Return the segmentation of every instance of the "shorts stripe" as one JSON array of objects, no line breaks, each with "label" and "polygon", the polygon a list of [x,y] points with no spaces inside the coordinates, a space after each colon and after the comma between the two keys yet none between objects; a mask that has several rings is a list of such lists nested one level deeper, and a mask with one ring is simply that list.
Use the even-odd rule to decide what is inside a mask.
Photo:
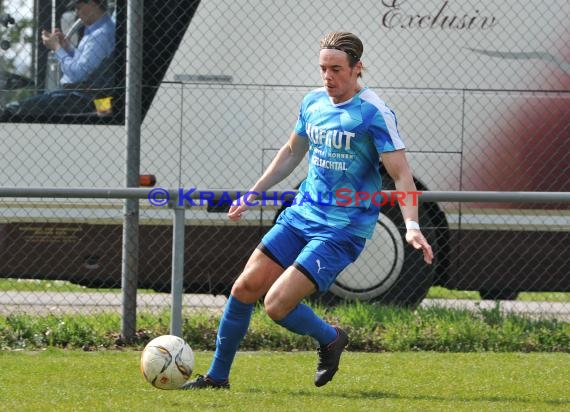
[{"label": "shorts stripe", "polygon": [[306,276],[315,286],[317,290],[319,289],[319,285],[318,284],[313,277],[310,272],[299,263],[300,262],[295,261],[292,266],[294,267]]},{"label": "shorts stripe", "polygon": [[259,243],[258,247],[256,248],[276,263],[283,268],[285,268],[285,267],[277,258],[263,243]]}]

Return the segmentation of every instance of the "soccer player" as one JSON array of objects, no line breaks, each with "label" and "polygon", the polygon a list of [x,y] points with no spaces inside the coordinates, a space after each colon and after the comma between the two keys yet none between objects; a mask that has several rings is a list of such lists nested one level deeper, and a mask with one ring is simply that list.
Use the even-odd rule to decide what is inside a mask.
[{"label": "soccer player", "polygon": [[[416,188],[405,155],[404,145],[398,131],[394,112],[369,88],[361,86],[363,44],[355,34],[344,32],[332,32],[320,41],[319,65],[324,87],[309,92],[302,101],[296,126],[289,139],[259,179],[245,196],[233,202],[228,213],[229,220],[237,221],[257,197],[290,174],[308,153],[309,169],[292,206],[284,210],[273,227],[264,237],[234,284],[219,325],[214,357],[207,374],[185,384],[183,389],[219,388],[228,389],[230,369],[236,353],[248,327],[254,304],[265,295],[264,306],[268,316],[278,324],[295,333],[313,337],[318,343],[318,362],[314,382],[319,387],[331,381],[338,369],[341,355],[349,340],[346,332],[318,317],[302,300],[317,291],[325,292],[345,267],[356,259],[371,236],[379,216],[379,208],[369,200],[356,203],[339,205],[335,193],[339,188],[371,193],[381,190],[379,159],[395,182],[397,190],[403,193],[415,192]],[[420,231],[417,204],[406,197],[400,206],[407,229],[406,239],[413,247],[422,251],[425,262],[430,265],[434,256],[431,247]]]}]

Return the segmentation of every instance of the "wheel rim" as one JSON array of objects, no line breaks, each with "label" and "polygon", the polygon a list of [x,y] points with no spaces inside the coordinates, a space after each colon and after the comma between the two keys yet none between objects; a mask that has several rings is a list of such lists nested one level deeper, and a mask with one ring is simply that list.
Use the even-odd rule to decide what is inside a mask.
[{"label": "wheel rim", "polygon": [[381,213],[379,221],[375,228],[373,238],[368,241],[359,258],[345,269],[330,288],[330,292],[340,297],[350,299],[368,300],[378,297],[392,286],[402,271],[404,260],[404,246],[402,237],[397,227],[389,217]]}]

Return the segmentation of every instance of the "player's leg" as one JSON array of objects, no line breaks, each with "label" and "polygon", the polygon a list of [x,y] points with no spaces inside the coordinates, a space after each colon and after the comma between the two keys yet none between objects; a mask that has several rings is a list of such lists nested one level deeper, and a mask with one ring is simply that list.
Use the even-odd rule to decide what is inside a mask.
[{"label": "player's leg", "polygon": [[312,294],[316,291],[316,284],[295,267],[291,266],[284,273],[274,284],[267,294],[264,301],[265,309],[270,318],[277,323],[295,333],[302,335],[308,335],[312,337],[321,345],[326,345],[333,341],[337,335],[336,329],[317,316],[309,306],[301,303],[302,299]]},{"label": "player's leg", "polygon": [[[247,331],[255,302],[260,299],[283,272],[285,267],[292,262],[304,245],[303,239],[295,235],[295,233],[282,225],[277,224],[265,235],[259,247],[254,251],[245,268],[232,287],[231,295],[226,304],[218,329],[215,354],[209,370],[206,375],[186,384],[182,389],[198,389],[210,387],[219,388],[229,388],[228,380],[231,367],[240,344]],[[275,247],[274,244],[287,245],[287,247]],[[270,245],[275,254],[268,249],[266,245]]]},{"label": "player's leg", "polygon": [[283,271],[282,267],[262,252],[256,249],[249,260],[244,270],[234,284],[232,291],[224,310],[217,333],[216,350],[207,376],[218,382],[227,381],[236,352],[247,331],[254,305],[266,292]]},{"label": "player's leg", "polygon": [[322,386],[329,382],[337,372],[342,352],[348,344],[348,336],[345,331],[326,322],[314,313],[310,307],[300,302],[304,297],[309,295],[316,290],[315,285],[307,276],[294,267],[290,267],[276,282],[265,297],[265,305],[268,315],[280,325],[297,334],[312,336],[319,344],[318,352],[319,360],[314,380],[315,386]]},{"label": "player's leg", "polygon": [[270,287],[283,272],[284,268],[278,263],[264,252],[264,246],[260,245],[252,254],[245,267],[242,273],[234,283],[231,291],[231,295],[244,304],[255,304],[262,296],[266,294]]},{"label": "player's leg", "polygon": [[184,385],[183,389],[218,388],[229,389],[229,375],[232,364],[240,344],[246,334],[255,302],[265,294],[271,285],[283,271],[282,267],[257,248],[252,254],[241,274],[233,285],[231,294],[225,306],[217,332],[215,353],[209,369],[205,376],[200,376],[195,380]]},{"label": "player's leg", "polygon": [[302,251],[292,267],[288,268],[285,272],[272,286],[265,297],[265,305],[267,314],[279,324],[296,333],[311,336],[319,342],[319,361],[315,378],[315,385],[321,386],[331,381],[338,368],[341,354],[348,342],[348,336],[343,330],[327,323],[315,314],[311,308],[301,303],[302,299],[317,290],[322,292],[326,291],[345,267],[356,259],[364,246],[364,239],[336,232],[332,238],[321,237],[311,240]]}]

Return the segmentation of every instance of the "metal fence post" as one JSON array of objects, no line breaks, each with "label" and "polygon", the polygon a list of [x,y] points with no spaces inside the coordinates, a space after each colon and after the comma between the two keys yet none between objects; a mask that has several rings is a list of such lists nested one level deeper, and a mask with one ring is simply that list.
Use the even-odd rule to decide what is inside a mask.
[{"label": "metal fence post", "polygon": [[184,265],[184,255],[185,217],[185,211],[184,206],[175,205],[173,208],[173,222],[172,255],[172,265],[171,296],[172,300],[171,315],[170,334],[182,337],[182,305],[183,287]]},{"label": "metal fence post", "polygon": [[[125,178],[127,187],[139,187],[141,117],[142,83],[142,20],[143,0],[132,0],[127,3],[127,45],[126,90],[126,116],[125,120],[126,138],[126,157]],[[128,341],[134,339],[136,328],[136,302],[139,262],[139,199],[126,199],[124,203],[122,274],[122,337]]]}]

